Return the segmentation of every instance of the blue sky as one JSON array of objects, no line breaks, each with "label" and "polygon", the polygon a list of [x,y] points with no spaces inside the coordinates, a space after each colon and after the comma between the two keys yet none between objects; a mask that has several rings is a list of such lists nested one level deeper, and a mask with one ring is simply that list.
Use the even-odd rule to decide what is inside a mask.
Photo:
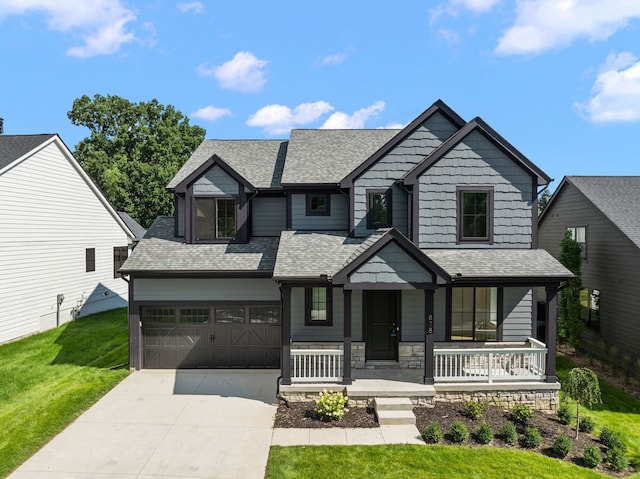
[{"label": "blue sky", "polygon": [[372,128],[397,127],[405,125],[440,98],[468,121],[479,115],[553,178],[556,187],[563,175],[640,175],[640,0],[515,0],[371,1],[276,2],[256,1],[228,2],[138,0],[0,0],[0,116],[5,119],[5,134],[58,133],[72,150],[89,131],[72,125],[66,115],[74,99],[84,94],[118,95],[135,102],[156,99],[174,106],[207,131],[207,138],[287,138],[290,128]]}]

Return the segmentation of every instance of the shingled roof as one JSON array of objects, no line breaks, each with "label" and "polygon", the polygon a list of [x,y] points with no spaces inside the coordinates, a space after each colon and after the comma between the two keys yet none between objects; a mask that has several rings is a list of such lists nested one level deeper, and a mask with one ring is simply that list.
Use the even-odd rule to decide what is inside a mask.
[{"label": "shingled roof", "polygon": [[[567,176],[558,187],[558,193],[566,181],[574,186],[624,234],[640,249],[640,210],[638,206],[640,202],[640,176]],[[548,206],[545,211],[549,210]]]},{"label": "shingled roof", "polygon": [[261,272],[267,274],[273,272],[278,245],[278,238],[254,238],[247,244],[185,244],[182,238],[174,237],[174,221],[173,217],[162,216],[157,218],[133,252],[120,269],[122,273],[141,272],[201,273],[206,272],[228,273]]},{"label": "shingled roof", "polygon": [[282,185],[327,184],[337,184],[384,145],[400,131],[396,129],[352,130],[304,130],[298,129],[291,132],[285,168],[282,177]]},{"label": "shingled roof", "polygon": [[279,188],[288,143],[286,140],[204,140],[169,183],[166,188],[173,189],[215,154],[228,165],[249,181],[255,188]]},{"label": "shingled roof", "polygon": [[34,135],[0,135],[0,169],[4,168],[16,160],[51,138],[55,134],[36,134]]}]

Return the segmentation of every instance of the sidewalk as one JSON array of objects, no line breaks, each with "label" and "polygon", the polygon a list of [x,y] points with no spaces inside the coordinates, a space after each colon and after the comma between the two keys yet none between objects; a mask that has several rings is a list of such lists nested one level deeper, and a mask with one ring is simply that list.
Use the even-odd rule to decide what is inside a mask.
[{"label": "sidewalk", "polygon": [[425,444],[416,426],[382,426],[373,428],[274,428],[272,436],[271,445],[286,446],[319,445],[369,445],[392,444]]}]

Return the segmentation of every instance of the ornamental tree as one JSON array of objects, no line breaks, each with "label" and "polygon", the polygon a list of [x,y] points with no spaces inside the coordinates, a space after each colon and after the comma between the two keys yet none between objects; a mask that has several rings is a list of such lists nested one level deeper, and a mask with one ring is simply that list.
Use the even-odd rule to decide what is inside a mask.
[{"label": "ornamental tree", "polygon": [[593,404],[602,403],[598,377],[593,371],[587,368],[573,368],[568,374],[564,381],[562,381],[562,390],[571,398],[576,401],[576,439],[578,438],[580,421],[580,404],[591,407]]},{"label": "ornamental tree", "polygon": [[558,319],[558,335],[559,343],[563,344],[567,343],[577,349],[580,343],[581,335],[584,326],[580,316],[581,310],[580,295],[580,291],[582,287],[581,278],[581,245],[573,239],[571,232],[567,230],[564,238],[561,243],[561,250],[559,261],[568,269],[573,273],[575,277],[569,281],[566,287],[560,291],[560,313]]}]

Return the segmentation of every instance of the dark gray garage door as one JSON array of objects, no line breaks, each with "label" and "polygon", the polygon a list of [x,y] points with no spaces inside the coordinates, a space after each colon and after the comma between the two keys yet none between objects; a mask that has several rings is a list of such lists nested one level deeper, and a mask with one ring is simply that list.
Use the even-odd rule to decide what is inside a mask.
[{"label": "dark gray garage door", "polygon": [[281,330],[279,305],[251,305],[173,306],[146,306],[142,308],[143,368],[278,368],[280,364],[280,338]]}]

